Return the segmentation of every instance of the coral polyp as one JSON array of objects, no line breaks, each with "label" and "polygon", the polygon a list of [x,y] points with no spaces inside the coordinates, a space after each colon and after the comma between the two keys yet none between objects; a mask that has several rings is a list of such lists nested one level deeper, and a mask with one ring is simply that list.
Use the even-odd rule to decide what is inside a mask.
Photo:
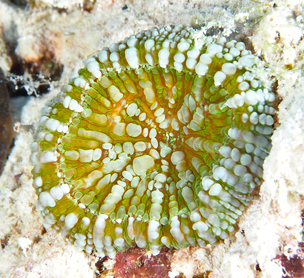
[{"label": "coral polyp", "polygon": [[244,43],[222,37],[213,38],[191,28],[178,25],[143,31],[100,51],[86,60],[84,68],[70,77],[70,81],[59,94],[46,104],[38,125],[32,156],[34,180],[33,184],[39,197],[37,208],[42,211],[44,228],[55,228],[80,250],[114,257],[117,252],[136,245],[151,250],[154,255],[159,253],[161,246],[178,248],[196,245],[216,244],[219,240],[228,238],[238,218],[251,200],[251,194],[255,187],[261,184],[263,172],[263,162],[271,148],[270,138],[273,132],[275,95],[268,86],[257,77],[257,71],[263,70],[259,59],[247,50]]}]

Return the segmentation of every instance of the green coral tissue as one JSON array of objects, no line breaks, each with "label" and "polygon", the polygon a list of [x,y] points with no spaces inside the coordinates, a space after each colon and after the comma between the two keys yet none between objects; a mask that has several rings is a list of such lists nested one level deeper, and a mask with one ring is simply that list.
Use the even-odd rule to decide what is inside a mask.
[{"label": "green coral tissue", "polygon": [[57,96],[47,103],[38,125],[31,160],[33,164],[34,186],[38,195],[38,209],[42,211],[44,227],[58,230],[78,249],[113,258],[116,253],[136,245],[151,250],[153,255],[158,254],[162,246],[178,248],[196,245],[216,244],[219,240],[228,238],[238,218],[251,200],[251,192],[262,182],[263,162],[271,148],[270,138],[273,132],[275,94],[256,74],[260,60],[247,49],[244,43],[222,37],[209,37],[194,29],[177,25],[143,31],[96,53],[85,61],[85,67],[70,77],[70,81]]}]

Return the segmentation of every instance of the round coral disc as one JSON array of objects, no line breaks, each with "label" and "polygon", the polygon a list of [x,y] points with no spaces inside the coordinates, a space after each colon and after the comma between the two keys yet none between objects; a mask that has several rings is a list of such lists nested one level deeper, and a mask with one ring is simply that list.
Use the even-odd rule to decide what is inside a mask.
[{"label": "round coral disc", "polygon": [[136,245],[150,250],[156,255],[162,246],[179,248],[194,245],[216,244],[218,240],[227,238],[238,218],[250,201],[250,195],[254,188],[261,183],[263,162],[271,147],[270,138],[272,134],[275,95],[257,77],[256,72],[263,70],[259,60],[246,49],[243,42],[227,41],[225,37],[216,38],[206,37],[199,31],[179,25],[144,31],[102,50],[85,61],[85,67],[70,78],[70,82],[43,110],[35,138],[34,149],[31,159],[34,164],[34,186],[39,196],[38,207],[43,213],[45,228],[53,227],[64,234],[78,249],[114,257],[117,252]]}]

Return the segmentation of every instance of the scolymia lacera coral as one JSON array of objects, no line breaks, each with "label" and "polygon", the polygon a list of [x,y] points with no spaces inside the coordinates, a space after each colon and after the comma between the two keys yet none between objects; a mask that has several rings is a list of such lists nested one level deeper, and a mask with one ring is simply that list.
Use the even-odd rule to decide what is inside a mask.
[{"label": "scolymia lacera coral", "polygon": [[70,77],[70,83],[54,98],[43,109],[31,157],[33,164],[34,186],[39,196],[38,207],[42,212],[44,227],[57,229],[78,249],[114,257],[117,252],[136,245],[150,250],[157,255],[162,246],[179,248],[194,245],[216,244],[219,240],[227,238],[238,218],[250,201],[251,192],[261,183],[263,162],[271,147],[270,138],[273,131],[275,94],[255,74],[263,70],[259,59],[246,49],[243,42],[229,41],[224,37],[213,38],[204,36],[200,31],[179,25],[144,31],[102,50],[85,61],[85,68]]}]

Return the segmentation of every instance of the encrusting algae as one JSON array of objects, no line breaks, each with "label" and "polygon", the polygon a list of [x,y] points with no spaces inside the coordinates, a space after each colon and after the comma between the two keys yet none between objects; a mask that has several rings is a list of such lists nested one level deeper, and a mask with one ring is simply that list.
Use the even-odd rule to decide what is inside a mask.
[{"label": "encrusting algae", "polygon": [[85,61],[85,68],[70,77],[70,83],[54,98],[43,109],[35,138],[31,160],[33,164],[34,186],[39,197],[37,206],[44,218],[43,223],[45,228],[53,227],[79,249],[113,258],[117,252],[133,246],[150,249],[153,255],[158,254],[162,246],[178,248],[196,245],[216,244],[219,240],[227,238],[238,218],[251,200],[251,193],[257,185],[261,184],[263,162],[271,147],[270,138],[273,132],[275,94],[256,75],[259,59],[246,49],[244,42],[228,41],[225,37],[211,38],[191,28],[178,25],[144,31],[102,50]]}]

